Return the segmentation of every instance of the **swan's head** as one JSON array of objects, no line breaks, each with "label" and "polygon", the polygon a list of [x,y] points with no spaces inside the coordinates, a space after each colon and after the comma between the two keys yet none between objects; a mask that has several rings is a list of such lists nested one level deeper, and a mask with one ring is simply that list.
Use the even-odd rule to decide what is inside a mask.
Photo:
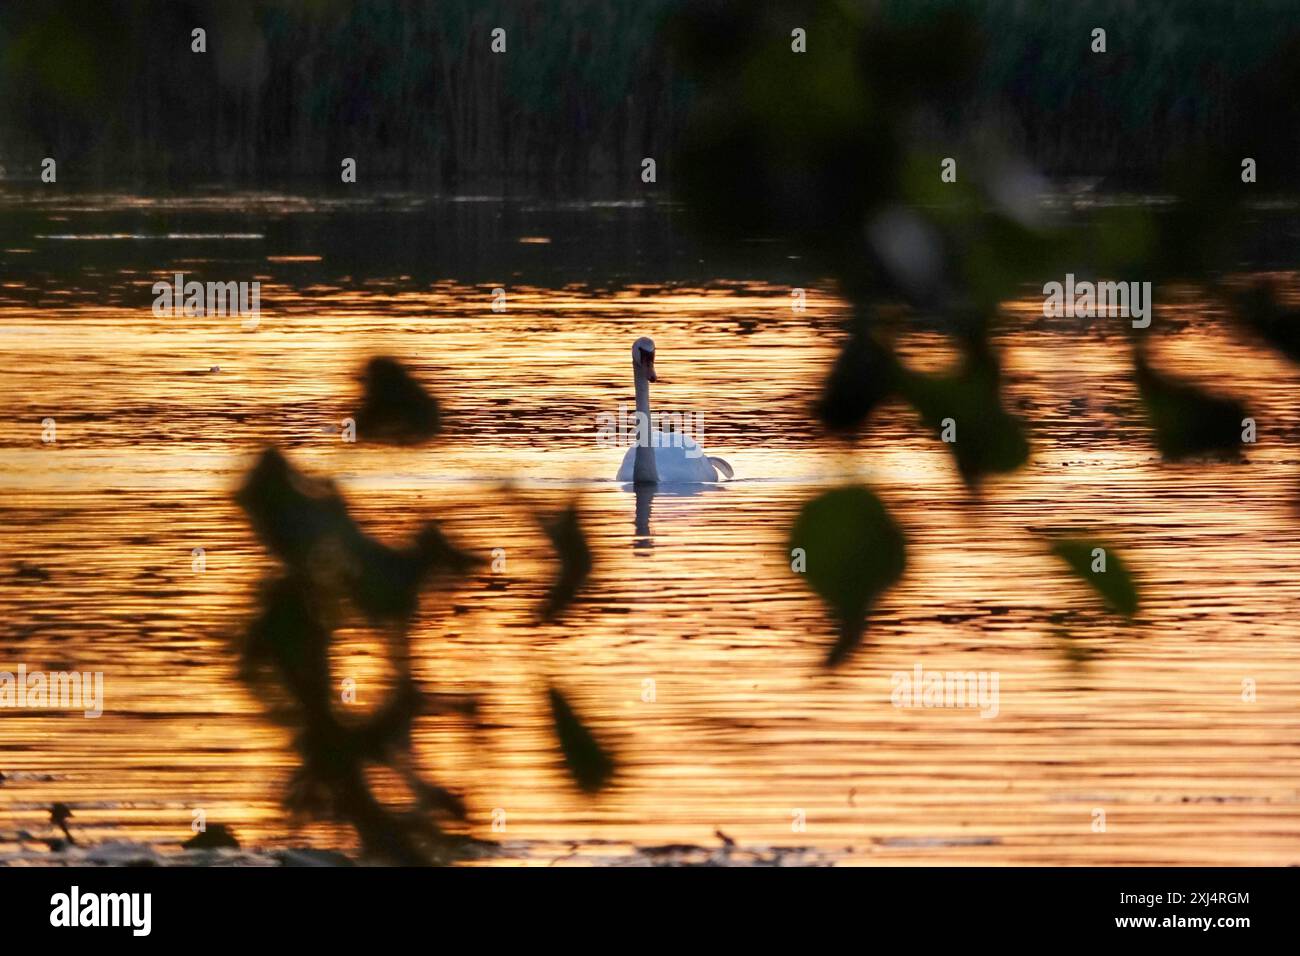
[{"label": "swan's head", "polygon": [[636,340],[632,349],[633,364],[635,372],[639,374],[644,374],[649,382],[655,382],[657,378],[654,365],[655,351],[655,345],[651,338],[643,336]]}]

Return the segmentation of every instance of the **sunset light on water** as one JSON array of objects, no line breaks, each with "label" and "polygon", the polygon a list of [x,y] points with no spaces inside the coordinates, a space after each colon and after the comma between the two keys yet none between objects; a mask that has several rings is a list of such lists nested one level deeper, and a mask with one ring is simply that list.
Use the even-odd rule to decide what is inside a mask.
[{"label": "sunset light on water", "polygon": [[1049,9],[1012,0],[522,0],[511,2],[51,0],[0,8],[0,820],[0,918],[19,928],[188,939],[366,946],[434,925],[590,945],[710,922],[732,943],[776,920],[811,941],[859,921],[1047,939],[1172,929],[1230,937],[1278,920],[1300,857],[1300,231],[1300,2],[1090,0]]}]

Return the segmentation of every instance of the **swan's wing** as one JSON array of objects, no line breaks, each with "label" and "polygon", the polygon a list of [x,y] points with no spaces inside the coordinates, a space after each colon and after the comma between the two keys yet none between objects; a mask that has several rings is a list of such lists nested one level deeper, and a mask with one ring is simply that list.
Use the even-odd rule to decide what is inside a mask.
[{"label": "swan's wing", "polygon": [[627,449],[619,469],[616,475],[616,481],[630,481],[633,479],[635,446]]},{"label": "swan's wing", "polygon": [[725,460],[721,458],[712,456],[708,456],[708,461],[720,472],[727,478],[730,479],[734,477],[734,471],[731,465]]}]

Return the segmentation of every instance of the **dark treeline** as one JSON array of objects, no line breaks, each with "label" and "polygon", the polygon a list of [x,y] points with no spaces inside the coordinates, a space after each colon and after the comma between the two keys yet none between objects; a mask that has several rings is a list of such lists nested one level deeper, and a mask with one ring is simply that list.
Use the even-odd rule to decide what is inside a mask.
[{"label": "dark treeline", "polygon": [[[641,158],[656,157],[661,182],[671,187],[670,160],[693,93],[670,53],[664,28],[677,0],[240,0],[46,0],[0,5],[0,161],[11,179],[31,178],[44,155],[59,158],[61,184],[168,188],[197,182],[259,187],[280,182],[338,183],[341,158],[357,158],[360,181],[459,191],[480,187],[562,194],[632,192],[641,188]],[[1300,62],[1300,4],[1294,0],[1201,0],[1096,0],[1069,4],[1015,0],[859,0],[889,20],[920,21],[947,7],[972,11],[980,28],[981,78],[957,109],[976,109],[987,127],[1051,174],[1107,175],[1123,182],[1149,182],[1180,151],[1213,143],[1252,149],[1293,169],[1300,142],[1293,91]],[[691,0],[718,9],[716,45],[721,53],[732,43],[729,2]],[[785,32],[814,19],[800,0],[791,0],[772,27]],[[191,30],[206,29],[207,53],[192,53]],[[1107,53],[1092,53],[1091,33],[1107,29]],[[492,53],[492,30],[506,30],[506,53]],[[828,41],[811,32],[807,57]]]},{"label": "dark treeline", "polygon": [[[559,0],[483,3],[476,0],[321,0],[312,3],[287,0],[50,0],[0,7],[0,162],[30,177],[46,154],[62,159],[60,181],[159,184],[219,180],[246,186],[299,178],[338,182],[342,157],[357,159],[360,183],[383,181],[451,189],[487,183],[525,183],[566,193],[592,182],[639,182],[640,159],[671,148],[679,93],[655,36],[664,1]],[[205,28],[207,53],[193,53],[191,30]],[[493,53],[491,33],[504,28],[506,53]]]}]

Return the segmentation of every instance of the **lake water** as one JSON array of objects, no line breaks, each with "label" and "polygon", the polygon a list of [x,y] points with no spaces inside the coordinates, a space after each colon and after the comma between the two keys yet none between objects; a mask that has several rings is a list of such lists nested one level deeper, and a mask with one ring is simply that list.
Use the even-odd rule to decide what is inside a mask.
[{"label": "lake water", "polygon": [[[231,194],[186,201],[83,195],[37,201],[10,194],[0,202],[0,669],[104,671],[104,716],[0,709],[0,853],[41,860],[48,819],[53,800],[71,805],[76,838],[173,844],[189,837],[193,808],[234,829],[245,845],[351,847],[350,829],[290,821],[279,803],[297,756],[237,678],[231,641],[249,619],[255,585],[275,567],[230,496],[257,451],[274,442],[304,471],[335,477],[366,530],[396,545],[432,516],[464,547],[505,551],[507,567],[425,595],[414,632],[415,675],[428,691],[481,695],[485,728],[431,716],[417,723],[414,749],[423,769],[467,798],[471,835],[504,841],[503,863],[623,862],[664,843],[717,849],[720,831],[746,851],[802,847],[790,861],[970,864],[1294,864],[1300,862],[1300,540],[1297,372],[1233,331],[1192,289],[1158,290],[1154,355],[1178,374],[1247,399],[1261,436],[1244,463],[1170,467],[1154,454],[1130,380],[1121,319],[1078,326],[1042,319],[1040,295],[1007,303],[1002,331],[1013,406],[1033,423],[1033,460],[973,498],[962,489],[943,447],[902,405],[890,405],[856,446],[826,441],[808,413],[839,342],[844,303],[798,258],[765,243],[726,259],[691,240],[672,206],[371,197],[362,201]],[[834,628],[790,567],[785,538],[803,500],[850,479],[876,488],[910,536],[907,574],[874,610],[865,646],[834,672],[821,667]],[[655,408],[702,414],[704,446],[733,463],[736,481],[654,499],[648,535],[636,531],[634,494],[613,479],[622,452],[596,442],[597,416],[632,401],[630,344],[645,333],[658,343]],[[441,398],[447,432],[427,447],[394,450],[341,441],[339,424],[358,408],[358,372],[372,354],[395,355]],[[1117,624],[1047,555],[1041,531],[1062,526],[1111,540],[1142,577],[1143,608],[1134,624]],[[533,512],[581,503],[596,565],[584,599],[557,625],[533,623],[555,564]],[[620,758],[617,786],[593,799],[576,792],[558,765],[543,691],[551,675]],[[246,332],[237,318],[155,318],[151,285],[179,270],[196,279],[261,281],[261,324]],[[928,670],[997,672],[999,710],[893,707],[894,673]],[[374,634],[341,633],[334,676],[355,678],[361,706],[381,700],[388,684]],[[905,343],[911,361],[936,369],[950,356],[937,335],[916,332]],[[791,311],[791,287],[807,288],[807,312]],[[1081,611],[1066,638],[1053,615]],[[57,442],[41,442],[43,419],[56,420]],[[495,287],[506,289],[506,311],[491,311]]]}]

